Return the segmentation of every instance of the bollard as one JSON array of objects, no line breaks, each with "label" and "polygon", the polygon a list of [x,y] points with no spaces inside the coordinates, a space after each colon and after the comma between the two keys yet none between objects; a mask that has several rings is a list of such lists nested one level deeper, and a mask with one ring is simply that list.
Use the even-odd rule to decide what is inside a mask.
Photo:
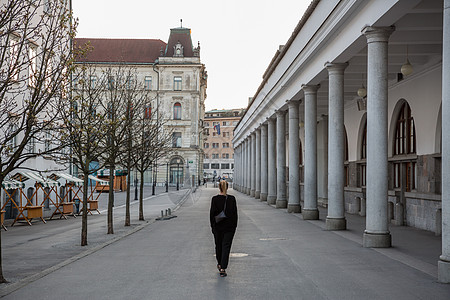
[{"label": "bollard", "polygon": [[165,217],[164,216],[164,213],[162,209],[161,211],[161,218]]},{"label": "bollard", "polygon": [[166,208],[165,213],[166,218],[168,214],[168,210]]},{"label": "bollard", "polygon": [[171,209],[169,207],[168,212],[169,216],[171,216]]}]

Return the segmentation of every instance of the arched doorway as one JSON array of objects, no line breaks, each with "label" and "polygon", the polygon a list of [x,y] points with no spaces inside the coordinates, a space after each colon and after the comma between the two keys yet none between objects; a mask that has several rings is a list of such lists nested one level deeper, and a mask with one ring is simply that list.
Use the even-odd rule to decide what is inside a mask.
[{"label": "arched doorway", "polygon": [[175,186],[179,185],[179,186],[183,185],[184,171],[184,162],[183,158],[178,156],[179,157],[175,157],[170,160],[170,166],[169,175],[170,173],[169,179],[169,183],[171,186]]}]

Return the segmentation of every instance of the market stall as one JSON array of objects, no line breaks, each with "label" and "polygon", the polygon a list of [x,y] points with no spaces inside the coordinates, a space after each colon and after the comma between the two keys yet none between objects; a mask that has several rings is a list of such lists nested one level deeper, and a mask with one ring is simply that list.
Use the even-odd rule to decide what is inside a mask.
[{"label": "market stall", "polygon": [[[128,174],[126,170],[118,169],[117,168],[114,172],[113,187],[114,191],[125,191],[127,188],[127,184],[126,180],[127,174]],[[102,180],[109,182],[110,169],[102,169],[97,172],[97,177]],[[107,186],[98,186],[97,191],[98,192],[108,192],[109,190],[109,185]]]},{"label": "market stall", "polygon": [[[83,180],[66,173],[58,172],[50,175],[49,178],[55,181],[59,181],[65,187],[63,195],[57,196],[57,203],[62,209],[62,213],[60,217],[70,216],[77,217],[74,213],[74,207],[73,207],[76,202],[79,204],[81,200],[78,195],[82,190],[83,184]],[[56,209],[50,218],[51,219],[58,212]],[[57,194],[57,187],[52,187]]]},{"label": "market stall", "polygon": [[26,185],[22,183],[14,180],[6,180],[1,183],[1,186],[5,193],[5,198],[6,200],[4,204],[1,208],[1,226],[5,231],[7,230],[5,226],[4,225],[4,220],[6,211],[5,208],[6,207],[8,203],[10,203],[12,208],[16,208],[19,212],[18,216],[20,216],[24,217],[27,222],[31,225],[31,224],[24,214],[24,210],[27,209],[21,205],[21,200],[18,204],[14,199],[14,195],[17,193],[20,194],[19,188],[20,190]]},{"label": "market stall", "polygon": [[[38,217],[44,224],[46,222],[43,217],[43,203],[48,199],[53,202],[48,192],[46,192],[44,186],[55,184],[47,181],[42,176],[35,172],[27,171],[29,172],[21,172],[16,174],[7,182],[1,183],[8,199],[6,201],[4,207],[9,201],[18,210],[18,214],[11,225],[12,226],[19,220],[25,220],[28,225],[32,225],[31,220]],[[25,183],[23,183],[28,180],[35,181],[34,187],[35,187],[33,194],[29,196],[24,193]],[[38,189],[42,189],[44,193],[44,199],[40,204],[37,197]],[[18,193],[18,201],[14,200],[15,193]],[[33,198],[36,197],[36,201],[33,205]],[[7,187],[3,187],[5,183]]]},{"label": "market stall", "polygon": [[[90,192],[88,196],[88,204],[89,204],[87,209],[90,214],[92,215],[92,210],[93,210],[97,211],[100,215],[100,211],[98,209],[98,198],[100,197],[101,193],[105,188],[109,188],[109,182],[106,181],[92,175],[89,175],[88,178],[93,181],[95,182],[95,187],[92,183],[90,186]],[[95,191],[99,191],[99,192],[96,197],[95,195]]]}]

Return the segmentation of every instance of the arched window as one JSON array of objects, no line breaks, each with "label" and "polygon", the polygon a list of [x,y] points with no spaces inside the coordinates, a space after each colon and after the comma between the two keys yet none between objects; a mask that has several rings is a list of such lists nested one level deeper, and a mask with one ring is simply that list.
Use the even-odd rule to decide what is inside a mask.
[{"label": "arched window", "polygon": [[349,166],[348,161],[349,156],[348,151],[348,139],[346,129],[344,129],[344,172],[345,180],[344,184],[345,186],[349,186],[350,182]]},{"label": "arched window", "polygon": [[364,125],[363,133],[361,143],[361,159],[366,159],[367,157],[367,120]]},{"label": "arched window", "polygon": [[[399,155],[407,155],[416,153],[416,139],[414,119],[412,116],[411,109],[408,103],[405,101],[401,106],[395,125],[394,147],[393,152],[394,156]],[[408,193],[416,188],[416,161],[406,158],[402,161],[396,161],[394,164],[394,188],[400,188],[402,185],[402,181],[406,183],[405,189]]]},{"label": "arched window", "polygon": [[178,102],[174,104],[173,109],[173,116],[174,120],[181,120],[181,112],[182,108],[180,102],[179,104]]},{"label": "arched window", "polygon": [[407,154],[412,154],[416,152],[416,142],[415,131],[414,120],[412,116],[410,107],[406,101],[402,106],[397,119],[396,125],[395,138],[394,151],[394,155]]}]

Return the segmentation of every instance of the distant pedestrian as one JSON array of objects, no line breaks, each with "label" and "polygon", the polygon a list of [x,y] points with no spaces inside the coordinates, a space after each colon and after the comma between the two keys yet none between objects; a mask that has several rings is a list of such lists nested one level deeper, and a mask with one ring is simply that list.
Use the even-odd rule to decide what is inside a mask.
[{"label": "distant pedestrian", "polygon": [[[227,276],[226,270],[228,265],[230,252],[233,239],[237,227],[238,217],[236,200],[234,196],[227,194],[228,184],[225,180],[219,182],[219,187],[220,193],[212,198],[210,212],[210,222],[215,242],[215,249],[218,269],[221,277]],[[216,221],[216,217],[224,211],[226,218],[218,222]]]}]

